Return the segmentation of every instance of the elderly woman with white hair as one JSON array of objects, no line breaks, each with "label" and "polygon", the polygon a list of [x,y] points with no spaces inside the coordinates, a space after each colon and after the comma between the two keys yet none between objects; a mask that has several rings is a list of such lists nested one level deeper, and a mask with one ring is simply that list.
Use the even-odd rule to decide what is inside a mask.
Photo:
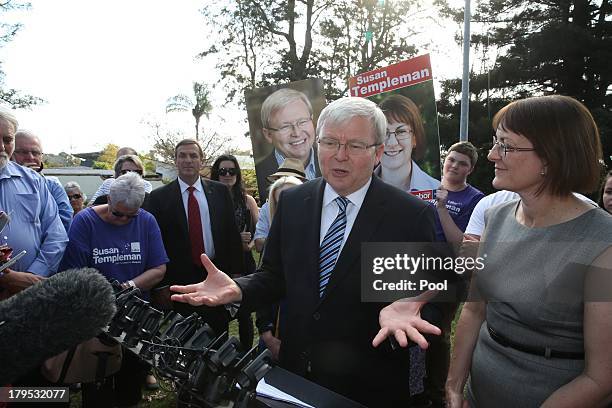
[{"label": "elderly woman with white hair", "polygon": [[[125,287],[131,286],[141,288],[145,293],[161,281],[165,273],[168,260],[163,244],[159,227],[154,217],[146,211],[140,208],[144,200],[145,192],[142,178],[134,172],[128,172],[116,179],[111,186],[107,204],[87,208],[76,215],[69,232],[69,242],[60,266],[61,271],[72,268],[92,267],[96,269],[109,280],[117,280]],[[147,370],[131,353],[125,353],[121,369],[100,388],[90,384],[83,384],[83,398],[84,406],[135,406],[141,398],[141,390]]]},{"label": "elderly woman with white hair", "polygon": [[64,185],[64,189],[68,197],[71,206],[73,210],[73,214],[74,216],[78,213],[84,208],[87,197],[83,191],[78,183],[73,181],[69,181]]}]

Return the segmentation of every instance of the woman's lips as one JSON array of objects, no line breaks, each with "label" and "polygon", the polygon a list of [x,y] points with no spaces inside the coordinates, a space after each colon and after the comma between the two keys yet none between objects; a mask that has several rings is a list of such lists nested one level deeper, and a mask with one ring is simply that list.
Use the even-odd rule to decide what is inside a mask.
[{"label": "woman's lips", "polygon": [[393,157],[394,156],[396,156],[404,151],[403,150],[402,148],[401,150],[387,151],[384,152],[385,155]]}]

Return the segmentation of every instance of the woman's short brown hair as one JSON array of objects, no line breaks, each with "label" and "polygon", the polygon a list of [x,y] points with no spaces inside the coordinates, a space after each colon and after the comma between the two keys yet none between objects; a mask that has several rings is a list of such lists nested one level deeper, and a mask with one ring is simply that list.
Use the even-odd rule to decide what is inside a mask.
[{"label": "woman's short brown hair", "polygon": [[546,167],[543,184],[538,192],[546,191],[559,196],[565,196],[575,192],[590,193],[598,187],[600,173],[600,161],[602,157],[602,149],[598,129],[590,112],[582,103],[570,97],[557,95],[528,98],[512,102],[500,110],[493,118],[493,130],[500,128],[523,136],[530,140],[537,154],[543,161]]},{"label": "woman's short brown hair", "polygon": [[384,99],[379,106],[388,120],[392,119],[398,122],[405,123],[411,126],[415,140],[415,146],[412,152],[412,160],[418,160],[424,156],[427,147],[425,139],[425,133],[420,111],[416,104],[410,98],[398,94],[394,94]]}]

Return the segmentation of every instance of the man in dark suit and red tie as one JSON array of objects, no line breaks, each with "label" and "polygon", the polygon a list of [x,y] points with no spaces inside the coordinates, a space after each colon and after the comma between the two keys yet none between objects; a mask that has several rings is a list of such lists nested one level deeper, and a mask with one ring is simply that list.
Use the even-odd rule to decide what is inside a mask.
[{"label": "man in dark suit and red tie", "polygon": [[[200,260],[200,254],[206,254],[218,268],[233,276],[239,276],[242,272],[242,250],[240,236],[234,221],[233,206],[228,188],[222,183],[202,179],[199,174],[202,167],[203,151],[196,140],[186,139],[179,142],[175,149],[175,158],[178,175],[176,180],[151,192],[143,207],[154,215],[159,225],[167,254],[170,260],[162,285],[179,284],[183,285],[198,282],[206,278],[207,273]],[[186,316],[197,310],[218,334],[228,329],[229,316],[224,307],[203,307],[193,308],[188,305],[173,303],[174,309]]]},{"label": "man in dark suit and red tie", "polygon": [[383,154],[387,123],[384,114],[373,102],[360,98],[343,98],[333,102],[322,111],[317,126],[319,161],[322,177],[283,192],[270,232],[261,268],[252,275],[234,280],[218,270],[203,256],[203,262],[209,273],[206,281],[192,285],[171,287],[172,299],[194,305],[218,305],[241,301],[241,307],[252,309],[284,297],[286,315],[280,353],[280,365],[323,386],[370,407],[397,407],[410,405],[408,353],[395,352],[389,347],[373,347],[372,341],[379,329],[379,312],[386,304],[361,302],[361,244],[365,242],[432,242],[434,238],[434,210],[424,202],[385,183],[371,173]]}]

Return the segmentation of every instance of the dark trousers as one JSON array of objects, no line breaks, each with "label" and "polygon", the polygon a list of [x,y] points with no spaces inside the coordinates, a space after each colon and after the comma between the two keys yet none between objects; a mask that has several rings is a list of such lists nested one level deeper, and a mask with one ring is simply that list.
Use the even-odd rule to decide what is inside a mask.
[{"label": "dark trousers", "polygon": [[132,353],[124,349],[121,367],[117,373],[111,376],[106,378],[100,383],[90,383],[82,384],[82,404],[83,408],[94,408],[123,407],[136,405],[142,399],[142,388],[149,366]]},{"label": "dark trousers", "polygon": [[425,394],[429,399],[433,407],[445,407],[445,384],[448,374],[450,359],[450,342],[451,326],[455,316],[459,303],[454,304],[449,304],[445,311],[445,314],[440,324],[440,328],[442,331],[442,336],[432,336],[426,355],[426,367]]}]

